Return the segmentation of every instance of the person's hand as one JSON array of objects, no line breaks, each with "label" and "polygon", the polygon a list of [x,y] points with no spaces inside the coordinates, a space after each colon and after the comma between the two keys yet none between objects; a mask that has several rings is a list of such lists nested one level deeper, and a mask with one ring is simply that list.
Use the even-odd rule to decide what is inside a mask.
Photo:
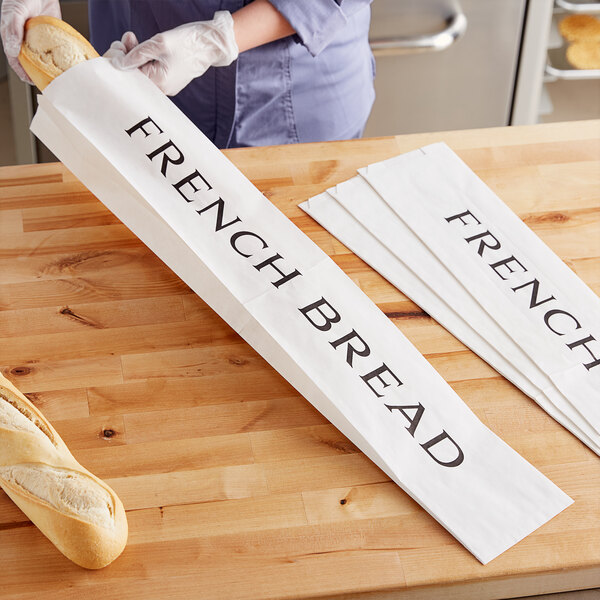
[{"label": "person's hand", "polygon": [[[130,69],[139,68],[146,75],[166,94],[172,96],[177,94],[195,78],[201,76],[210,66],[227,66],[237,58],[239,52],[234,33],[232,15],[226,11],[217,11],[211,21],[189,23],[159,34],[137,45],[133,44],[135,37],[131,32],[127,32],[120,42],[114,42],[107,54],[114,66],[121,69]],[[127,48],[128,43],[135,46],[131,49]]]},{"label": "person's hand", "polygon": [[3,0],[1,9],[0,24],[0,34],[8,63],[22,80],[28,83],[32,83],[30,78],[25,72],[17,59],[23,40],[25,23],[30,17],[45,15],[61,18],[61,12],[58,0]]},{"label": "person's hand", "polygon": [[111,60],[111,62],[118,62],[123,60],[125,56],[135,47],[139,44],[137,38],[133,32],[129,31],[124,33],[120,41],[118,40],[112,42],[110,47],[103,56]]}]

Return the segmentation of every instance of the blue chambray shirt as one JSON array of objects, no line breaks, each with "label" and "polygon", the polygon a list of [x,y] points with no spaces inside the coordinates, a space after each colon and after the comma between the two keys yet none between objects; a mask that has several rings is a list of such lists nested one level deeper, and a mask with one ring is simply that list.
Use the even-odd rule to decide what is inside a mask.
[{"label": "blue chambray shirt", "polygon": [[[298,34],[243,52],[231,66],[211,68],[201,77],[194,80],[171,100],[220,148],[348,139],[360,136],[374,101],[374,63],[368,42],[371,0],[269,0],[289,22]],[[249,1],[245,0],[89,0],[91,41],[101,55],[126,31],[132,30],[141,41],[187,22],[209,20],[217,10],[236,11]]]}]

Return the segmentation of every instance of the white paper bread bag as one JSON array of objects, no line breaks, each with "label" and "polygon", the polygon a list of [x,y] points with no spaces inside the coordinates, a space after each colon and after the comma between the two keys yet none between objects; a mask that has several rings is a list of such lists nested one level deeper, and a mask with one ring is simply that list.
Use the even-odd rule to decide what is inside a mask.
[{"label": "white paper bread bag", "polygon": [[596,433],[600,433],[600,299],[499,198],[444,143],[438,143],[358,170],[396,214],[447,268],[484,309],[524,351]]},{"label": "white paper bread bag", "polygon": [[394,325],[311,240],[278,211],[149,80],[139,73],[117,71],[103,58],[73,67],[47,87],[31,127],[35,134],[144,242],[245,339],[266,357],[295,387],[482,562],[488,562],[568,506],[573,501],[483,425]]},{"label": "white paper bread bag", "polygon": [[[600,451],[600,436],[570,403],[547,376],[481,306],[466,287],[456,278],[363,178],[357,176],[302,204],[303,209],[429,313],[459,339],[532,398],[554,418],[578,437],[596,453]],[[384,247],[392,256],[381,257],[376,245]],[[340,205],[340,210],[335,211],[332,202]]]},{"label": "white paper bread bag", "polygon": [[[548,379],[535,364],[528,360],[522,351],[439,262],[410,230],[389,210],[374,210],[381,200],[374,190],[361,177],[356,177],[301,204],[301,208],[357,255],[410,298],[451,333],[541,406],[546,412],[570,431],[595,452],[600,455],[599,437],[571,406],[563,398],[562,411],[541,391],[549,384]],[[370,231],[380,233],[378,237]]]}]

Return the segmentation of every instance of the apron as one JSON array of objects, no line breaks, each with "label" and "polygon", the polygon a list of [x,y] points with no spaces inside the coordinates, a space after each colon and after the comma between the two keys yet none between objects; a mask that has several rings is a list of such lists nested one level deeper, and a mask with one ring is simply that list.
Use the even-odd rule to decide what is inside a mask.
[{"label": "apron", "polygon": [[[347,24],[318,56],[313,57],[299,41],[298,36],[291,36],[242,53],[230,66],[209,68],[204,75],[195,79],[178,94],[171,99],[218,148],[256,146],[352,138],[360,136],[373,102],[373,63],[367,40],[370,10],[368,6],[348,19]],[[160,32],[168,30],[188,22],[210,20],[218,9],[234,13],[250,0],[89,0],[91,42],[100,54],[104,53],[113,41],[120,38],[125,31],[133,31],[141,42]]]}]

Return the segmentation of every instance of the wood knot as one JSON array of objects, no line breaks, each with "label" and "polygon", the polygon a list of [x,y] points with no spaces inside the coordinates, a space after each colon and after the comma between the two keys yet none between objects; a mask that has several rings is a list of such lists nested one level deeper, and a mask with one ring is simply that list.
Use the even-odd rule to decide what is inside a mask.
[{"label": "wood knot", "polygon": [[93,270],[117,264],[123,264],[129,261],[130,257],[126,254],[122,254],[109,250],[102,251],[87,251],[62,257],[55,261],[52,261],[43,268],[43,273],[55,273],[74,272],[85,269],[89,270]]},{"label": "wood knot", "polygon": [[424,311],[399,311],[397,312],[385,312],[386,316],[391,319],[400,319],[404,320],[413,319],[424,319],[431,318],[429,314]]},{"label": "wood knot", "polygon": [[230,364],[232,364],[236,366],[242,366],[248,363],[248,361],[243,359],[237,358],[230,358],[229,360]]},{"label": "wood knot", "polygon": [[345,505],[347,503],[347,499],[346,498],[342,498],[340,501],[340,505]]},{"label": "wood knot", "polygon": [[318,442],[338,452],[343,453],[355,453],[358,451],[352,443],[347,440],[333,440],[320,438],[316,438]]},{"label": "wood knot", "polygon": [[30,374],[32,371],[32,369],[28,367],[23,366],[19,366],[14,368],[10,370],[10,373],[16,376],[21,376]]},{"label": "wood knot", "polygon": [[555,223],[559,223],[559,224],[568,222],[572,218],[567,214],[559,212],[549,212],[541,214],[531,215],[523,219],[524,222],[529,225],[545,224],[549,223],[551,224]]},{"label": "wood knot", "polygon": [[104,429],[102,432],[102,436],[105,438],[110,438],[114,437],[117,433],[112,429]]},{"label": "wood knot", "polygon": [[99,324],[89,319],[75,313],[67,306],[59,310],[59,313],[83,325],[98,328],[102,328]]}]

